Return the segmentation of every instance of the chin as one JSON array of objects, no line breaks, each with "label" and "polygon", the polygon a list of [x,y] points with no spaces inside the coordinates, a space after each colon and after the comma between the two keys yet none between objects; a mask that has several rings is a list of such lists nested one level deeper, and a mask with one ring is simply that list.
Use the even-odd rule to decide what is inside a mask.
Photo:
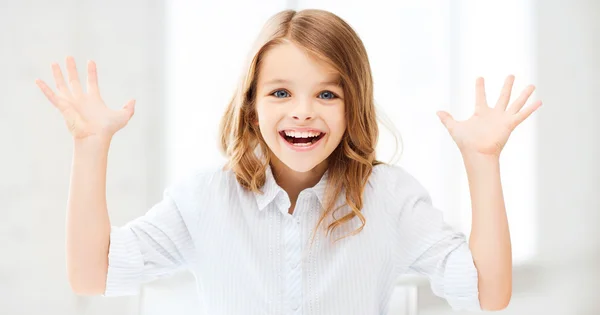
[{"label": "chin", "polygon": [[297,159],[299,158],[285,159],[285,158],[281,160],[283,164],[284,164],[293,171],[303,173],[308,172],[312,170],[319,165],[322,161],[310,159]]},{"label": "chin", "polygon": [[277,139],[278,142],[274,142],[272,147],[276,149],[270,151],[278,161],[278,162],[291,170],[300,173],[305,173],[313,170],[324,162],[327,159],[326,148],[322,147],[327,143],[323,139],[314,147],[307,150],[303,148],[297,150],[289,145],[286,141],[283,136],[282,136]]}]

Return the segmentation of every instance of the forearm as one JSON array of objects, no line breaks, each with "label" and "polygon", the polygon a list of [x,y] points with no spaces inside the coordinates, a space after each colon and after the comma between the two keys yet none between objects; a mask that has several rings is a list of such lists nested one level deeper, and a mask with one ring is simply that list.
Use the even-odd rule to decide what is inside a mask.
[{"label": "forearm", "polygon": [[480,303],[483,309],[502,309],[508,304],[512,291],[512,257],[510,236],[501,183],[499,161],[497,157],[463,154],[464,161],[469,183],[472,208],[472,225],[470,237],[470,247],[478,274],[478,284],[480,295]]},{"label": "forearm", "polygon": [[105,285],[108,262],[108,253],[110,226],[106,201],[106,176],[108,152],[110,143],[110,139],[88,139],[84,140],[75,140],[68,205],[66,238],[67,254],[67,266],[69,281],[73,290],[80,294],[100,294]]}]

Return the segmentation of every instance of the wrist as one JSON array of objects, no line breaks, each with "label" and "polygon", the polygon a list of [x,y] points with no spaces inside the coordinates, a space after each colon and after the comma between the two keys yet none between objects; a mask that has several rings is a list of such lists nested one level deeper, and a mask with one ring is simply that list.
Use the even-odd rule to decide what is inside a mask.
[{"label": "wrist", "polygon": [[85,138],[74,138],[73,140],[74,150],[79,151],[90,151],[95,153],[99,153],[104,151],[108,151],[112,137],[106,136],[89,136]]},{"label": "wrist", "polygon": [[484,154],[479,152],[469,151],[461,151],[461,155],[464,161],[485,162],[498,162],[499,160],[499,155],[491,154]]},{"label": "wrist", "polygon": [[489,155],[473,152],[463,152],[462,155],[463,161],[467,172],[470,173],[476,170],[480,171],[486,169],[493,169],[495,170],[500,168],[499,163],[500,165],[499,156],[493,155]]}]

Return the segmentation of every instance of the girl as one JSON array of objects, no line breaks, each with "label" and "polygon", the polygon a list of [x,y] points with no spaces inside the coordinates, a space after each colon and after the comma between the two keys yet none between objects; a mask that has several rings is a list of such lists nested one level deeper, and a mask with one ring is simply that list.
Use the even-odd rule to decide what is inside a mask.
[{"label": "girl", "polygon": [[350,26],[332,13],[318,10],[284,11],[273,16],[265,25],[250,56],[238,88],[227,109],[221,124],[221,144],[229,162],[223,169],[196,172],[166,189],[162,200],[145,214],[122,227],[110,226],[105,197],[105,180],[109,144],[115,133],[126,125],[134,112],[134,99],[118,111],[106,107],[99,93],[95,62],[88,62],[87,93],[82,90],[73,58],[67,57],[68,87],[57,64],[52,65],[58,92],[54,94],[42,80],[35,81],[47,97],[61,112],[74,139],[74,157],[68,206],[67,259],[70,285],[76,294],[113,296],[137,294],[141,284],[186,268],[195,274],[202,304],[208,314],[386,314],[397,276],[411,271],[429,276],[434,293],[446,299],[454,309],[495,310],[506,308],[511,296],[511,246],[500,180],[499,155],[513,129],[541,105],[539,101],[521,110],[534,89],[531,85],[508,107],[514,76],[509,76],[493,109],[487,106],[482,78],[477,79],[475,115],[465,121],[455,121],[446,111],[437,113],[461,151],[467,171],[473,207],[472,232],[468,244],[465,236],[449,228],[426,191],[405,169],[376,161],[375,149],[378,136],[370,66],[364,46]]}]

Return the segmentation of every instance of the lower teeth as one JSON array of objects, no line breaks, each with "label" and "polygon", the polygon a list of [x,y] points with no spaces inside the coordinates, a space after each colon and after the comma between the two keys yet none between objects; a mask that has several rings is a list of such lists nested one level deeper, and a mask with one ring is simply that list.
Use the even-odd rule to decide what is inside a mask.
[{"label": "lower teeth", "polygon": [[309,146],[313,143],[311,142],[307,142],[309,143],[293,143],[294,146],[304,147]]}]

